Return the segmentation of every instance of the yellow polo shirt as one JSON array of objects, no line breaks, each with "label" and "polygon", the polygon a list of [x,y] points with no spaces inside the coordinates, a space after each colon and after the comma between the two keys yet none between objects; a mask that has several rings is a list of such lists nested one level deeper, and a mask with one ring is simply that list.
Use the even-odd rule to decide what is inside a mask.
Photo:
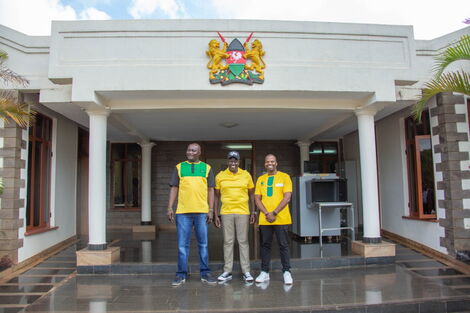
[{"label": "yellow polo shirt", "polygon": [[203,162],[191,163],[187,161],[176,164],[177,176],[172,178],[170,186],[179,186],[178,195],[178,202],[176,214],[195,213],[209,213],[208,194],[208,187],[213,187],[213,175],[212,178],[212,183],[209,182],[211,174],[211,166]]},{"label": "yellow polo shirt", "polygon": [[[282,200],[285,192],[292,192],[292,182],[290,176],[284,172],[277,171],[276,175],[271,175],[265,174],[259,177],[256,183],[255,195],[261,195],[261,200],[264,206],[267,210],[269,212],[273,211],[279,204]],[[288,225],[292,223],[288,204],[284,209],[278,213],[276,219],[273,223],[269,223],[266,219],[265,214],[261,213],[259,217],[259,225]]]},{"label": "yellow polo shirt", "polygon": [[220,190],[222,206],[221,209],[220,214],[235,214],[250,215],[248,199],[249,201],[248,189],[254,188],[254,184],[250,173],[245,170],[239,168],[236,174],[232,173],[227,167],[227,169],[218,173],[215,180],[215,189]]}]

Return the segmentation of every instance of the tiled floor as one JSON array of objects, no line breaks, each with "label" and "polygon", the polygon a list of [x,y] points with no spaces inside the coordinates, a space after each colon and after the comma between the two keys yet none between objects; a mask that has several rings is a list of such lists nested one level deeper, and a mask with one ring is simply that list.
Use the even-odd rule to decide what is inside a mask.
[{"label": "tiled floor", "polygon": [[75,255],[76,247],[72,246],[62,251],[57,255],[51,257],[35,267],[8,281],[0,284],[0,313],[7,313],[16,312],[26,307],[46,294],[63,281],[69,277],[75,275],[76,269],[76,259]]},{"label": "tiled floor", "polygon": [[[293,269],[294,283],[291,287],[283,285],[280,271],[272,271],[270,283],[246,285],[236,273],[233,280],[225,284],[210,286],[201,283],[197,274],[191,276],[185,284],[173,289],[170,285],[174,273],[164,273],[149,275],[74,275],[75,247],[69,248],[16,278],[0,286],[0,312],[93,312],[283,312],[336,312],[340,309],[344,312],[420,312],[461,312],[470,311],[470,277],[454,270],[443,264],[402,246],[397,246],[396,263],[387,265],[353,266],[330,269]],[[308,250],[313,251],[318,244],[306,245]],[[137,256],[143,253],[137,248],[131,255]],[[10,302],[10,308],[4,305]]]}]

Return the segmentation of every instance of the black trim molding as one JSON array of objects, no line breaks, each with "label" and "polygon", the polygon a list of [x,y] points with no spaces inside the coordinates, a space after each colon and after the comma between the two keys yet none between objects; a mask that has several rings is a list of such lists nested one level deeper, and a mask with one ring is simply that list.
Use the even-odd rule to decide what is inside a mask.
[{"label": "black trim molding", "polygon": [[107,249],[107,245],[106,243],[104,244],[88,244],[88,250],[96,251],[99,250],[105,250]]},{"label": "black trim molding", "polygon": [[381,237],[374,238],[364,237],[362,240],[363,243],[370,244],[377,244],[382,242],[382,241]]}]

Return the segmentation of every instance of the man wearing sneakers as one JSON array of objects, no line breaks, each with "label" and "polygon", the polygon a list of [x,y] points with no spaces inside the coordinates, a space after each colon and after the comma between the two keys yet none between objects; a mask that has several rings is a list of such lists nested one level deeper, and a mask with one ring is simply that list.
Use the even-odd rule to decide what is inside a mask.
[{"label": "man wearing sneakers", "polygon": [[[199,252],[201,281],[210,284],[216,284],[216,280],[211,275],[208,262],[208,245],[207,224],[212,222],[213,216],[214,188],[215,184],[214,177],[210,165],[200,161],[201,148],[197,143],[193,143],[188,146],[186,151],[187,161],[177,164],[173,171],[170,182],[170,192],[167,213],[168,219],[172,222],[176,221],[178,249],[178,265],[175,279],[172,283],[172,286],[178,286],[184,283],[188,274],[188,261],[190,242],[192,230],[194,227]],[[176,213],[176,219],[173,210],[174,202],[178,196],[178,203]]]},{"label": "man wearing sneakers", "polygon": [[[233,252],[235,236],[239,244],[240,262],[244,280],[247,282],[252,282],[253,278],[250,273],[250,265],[248,235],[249,225],[254,223],[256,218],[254,208],[254,185],[251,175],[246,171],[239,168],[240,158],[239,152],[234,151],[230,151],[227,156],[228,162],[228,168],[217,174],[216,179],[215,193],[216,197],[215,204],[215,223],[217,227],[223,227],[224,247],[224,271],[217,279],[222,282],[232,279],[233,257]],[[220,220],[218,216],[218,199],[221,199],[222,205],[220,213],[222,218]]]},{"label": "man wearing sneakers", "polygon": [[263,283],[269,281],[270,277],[269,272],[271,257],[271,249],[273,234],[275,234],[279,245],[283,274],[284,283],[290,285],[294,282],[290,272],[290,261],[288,237],[288,227],[292,222],[288,204],[291,198],[292,190],[292,181],[288,174],[282,172],[277,170],[277,160],[274,155],[268,154],[265,158],[265,166],[267,173],[258,178],[256,183],[255,198],[256,205],[261,212],[259,219],[260,236],[261,242],[260,248],[261,262],[261,272],[254,282],[259,283]]}]

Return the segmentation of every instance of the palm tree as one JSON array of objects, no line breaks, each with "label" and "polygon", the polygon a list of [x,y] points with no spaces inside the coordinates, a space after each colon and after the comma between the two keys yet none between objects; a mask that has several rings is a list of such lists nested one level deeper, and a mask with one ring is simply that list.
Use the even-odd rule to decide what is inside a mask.
[{"label": "palm tree", "polygon": [[[0,89],[0,118],[6,123],[8,123],[10,118],[17,124],[22,127],[27,127],[30,121],[34,118],[35,112],[29,109],[27,105],[23,103],[18,103],[16,95],[12,90]],[[5,63],[8,58],[8,54],[0,49],[0,83],[7,85],[18,85],[25,86],[29,84],[28,80],[17,74],[8,68]]]},{"label": "palm tree", "polygon": [[[15,94],[12,90],[0,89],[0,119],[7,123],[12,120],[21,127],[27,127],[30,121],[34,120],[35,111],[29,109],[27,105],[23,103],[19,103]],[[30,83],[28,80],[17,74],[8,68],[5,63],[8,58],[8,54],[0,49],[0,82],[4,85],[18,85],[25,86]],[[0,177],[0,196],[3,192],[4,186]]]},{"label": "palm tree", "polygon": [[456,44],[447,48],[435,58],[436,62],[433,69],[435,73],[434,79],[424,84],[421,97],[412,109],[413,115],[416,120],[421,120],[421,115],[428,101],[434,96],[443,92],[455,92],[465,94],[470,96],[470,74],[462,70],[453,71],[444,73],[444,71],[450,64],[460,60],[470,60],[470,36],[464,34]]}]

